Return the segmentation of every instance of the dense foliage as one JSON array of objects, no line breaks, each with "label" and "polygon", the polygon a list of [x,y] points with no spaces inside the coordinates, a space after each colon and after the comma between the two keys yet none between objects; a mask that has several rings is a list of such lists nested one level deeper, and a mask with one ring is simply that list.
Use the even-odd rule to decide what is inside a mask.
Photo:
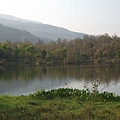
[{"label": "dense foliage", "polygon": [[95,102],[120,102],[120,96],[116,96],[115,94],[107,92],[99,93],[98,91],[94,92],[91,92],[87,90],[69,89],[71,88],[61,88],[57,90],[55,89],[48,91],[43,91],[39,92],[39,91],[34,94],[31,94],[31,96],[36,98],[39,99],[55,99],[56,97],[59,98],[65,98],[77,100],[79,102],[86,102],[90,101]]},{"label": "dense foliage", "polygon": [[111,37],[107,34],[103,34],[105,35],[95,36],[84,36],[84,38],[83,39],[79,38],[69,41],[60,39],[60,38],[56,41],[52,41],[49,43],[41,43],[43,42],[33,43],[35,44],[28,42],[13,42],[9,41],[1,42],[0,45],[0,59],[3,59],[10,62],[15,61],[31,62],[40,63],[48,63],[46,62],[53,63],[57,62],[60,63],[74,63],[91,62],[93,61],[97,63],[100,62],[115,63],[119,63],[120,61],[120,37],[119,37],[115,35]]}]

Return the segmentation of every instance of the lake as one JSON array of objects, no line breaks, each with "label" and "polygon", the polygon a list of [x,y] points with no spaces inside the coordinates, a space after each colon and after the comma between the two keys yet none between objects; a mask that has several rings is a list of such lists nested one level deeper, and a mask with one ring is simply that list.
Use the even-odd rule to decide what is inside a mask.
[{"label": "lake", "polygon": [[5,67],[0,67],[0,95],[27,95],[33,93],[37,91],[54,89],[66,87],[73,88],[81,89],[85,89],[84,86],[85,86],[91,90],[92,90],[93,84],[97,81],[101,82],[100,83],[98,90],[101,92],[106,91],[115,93],[116,95],[120,95],[120,65],[88,65],[68,66],[64,66],[60,65],[62,66],[42,67],[31,67],[23,66],[9,67],[3,68]]}]

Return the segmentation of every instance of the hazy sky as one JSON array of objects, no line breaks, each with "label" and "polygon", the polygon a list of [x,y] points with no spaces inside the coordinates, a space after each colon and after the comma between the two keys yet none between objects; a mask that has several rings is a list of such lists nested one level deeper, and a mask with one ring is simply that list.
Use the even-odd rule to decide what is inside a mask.
[{"label": "hazy sky", "polygon": [[0,0],[0,13],[3,14],[7,14],[15,16],[21,18],[39,21],[46,24],[49,24],[57,26],[66,28],[72,31],[82,32],[85,33],[98,35],[99,34],[108,33],[111,35],[118,34],[116,35],[120,36],[120,0]]}]

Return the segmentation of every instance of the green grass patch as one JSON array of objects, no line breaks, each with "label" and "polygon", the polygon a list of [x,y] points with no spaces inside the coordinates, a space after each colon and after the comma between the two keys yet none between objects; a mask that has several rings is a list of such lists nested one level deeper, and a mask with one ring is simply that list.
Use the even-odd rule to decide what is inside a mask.
[{"label": "green grass patch", "polygon": [[37,92],[33,94],[26,96],[0,96],[0,120],[114,120],[120,120],[120,96],[115,96],[114,94],[105,92],[103,93],[91,93],[84,90],[71,89],[67,88],[66,89],[62,88],[61,89],[55,90]]}]

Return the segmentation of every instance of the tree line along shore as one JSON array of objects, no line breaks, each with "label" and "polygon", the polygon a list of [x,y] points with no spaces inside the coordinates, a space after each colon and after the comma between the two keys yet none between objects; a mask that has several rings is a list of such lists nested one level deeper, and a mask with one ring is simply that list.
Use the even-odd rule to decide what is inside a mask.
[{"label": "tree line along shore", "polygon": [[2,42],[0,42],[0,65],[8,63],[15,63],[15,62],[28,64],[29,63],[33,63],[37,65],[46,64],[62,63],[69,64],[80,64],[89,62],[98,63],[109,63],[107,64],[116,63],[120,64],[120,37],[119,37],[115,35],[114,36],[110,36],[107,34],[102,34],[104,35],[94,36],[89,36],[87,35],[82,38],[77,38],[73,40],[69,40],[58,38],[58,40],[56,41],[52,41],[48,43],[45,43],[41,41],[36,42],[38,43],[27,42],[29,41],[22,42],[18,41],[16,42],[12,42],[12,40],[6,40]]}]

